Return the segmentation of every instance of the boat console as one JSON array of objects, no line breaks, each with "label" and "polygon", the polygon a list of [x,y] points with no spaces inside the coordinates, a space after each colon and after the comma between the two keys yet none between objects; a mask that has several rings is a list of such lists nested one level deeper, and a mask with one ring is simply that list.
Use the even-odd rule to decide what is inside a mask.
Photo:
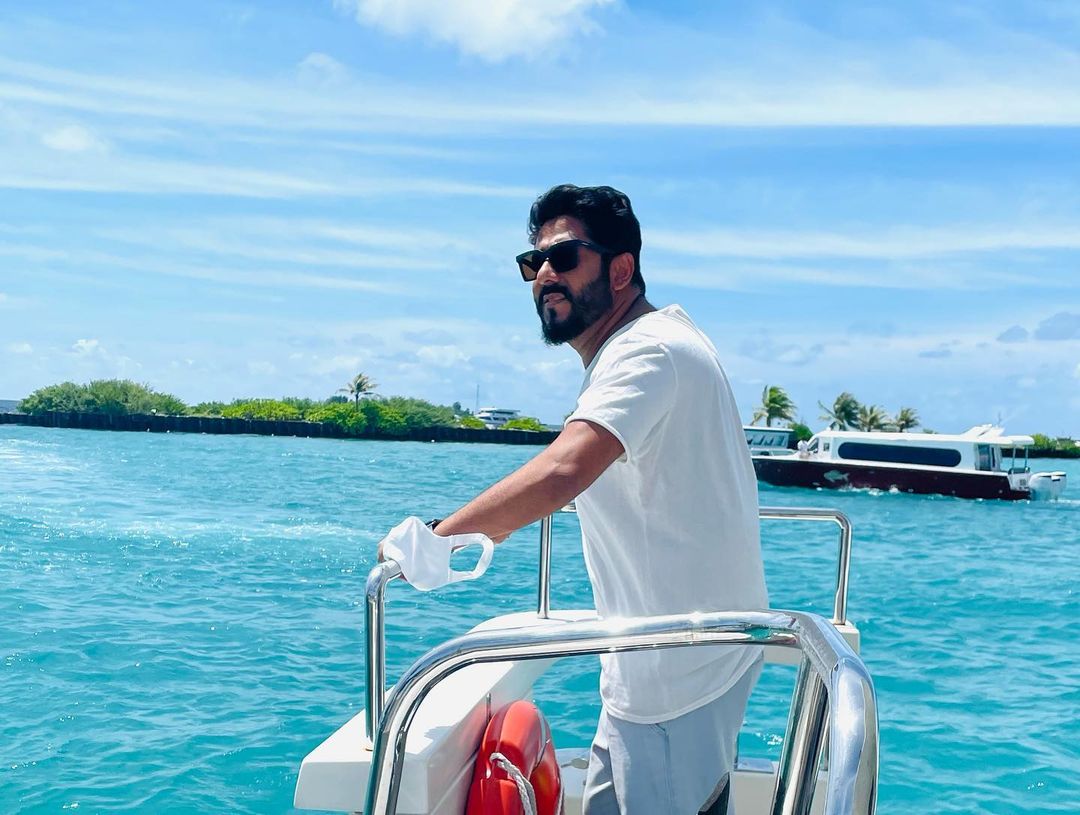
[{"label": "boat console", "polygon": [[[310,753],[301,764],[294,800],[296,808],[352,812],[457,815],[462,814],[481,736],[493,712],[511,701],[530,697],[533,684],[555,660],[569,656],[648,648],[764,646],[767,661],[800,665],[780,762],[740,759],[732,779],[738,815],[749,813],[873,813],[876,802],[878,747],[876,701],[871,678],[857,653],[860,633],[845,619],[852,528],[846,516],[833,510],[762,507],[761,518],[829,522],[839,525],[840,538],[833,617],[828,621],[817,615],[777,610],[718,612],[603,621],[591,610],[552,611],[550,607],[551,516],[542,521],[537,610],[499,616],[429,651],[409,668],[389,693],[385,693],[384,597],[386,584],[402,576],[394,561],[382,561],[369,573],[366,596],[366,707]],[[558,750],[566,815],[580,814],[588,752],[588,746]]]}]

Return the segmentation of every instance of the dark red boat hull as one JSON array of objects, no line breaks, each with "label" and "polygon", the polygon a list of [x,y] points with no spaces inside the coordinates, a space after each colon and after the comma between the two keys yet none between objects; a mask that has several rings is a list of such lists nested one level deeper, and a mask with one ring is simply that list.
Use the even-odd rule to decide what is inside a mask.
[{"label": "dark red boat hull", "polygon": [[966,498],[1019,500],[1031,498],[1029,492],[1012,490],[1006,474],[998,472],[975,473],[971,472],[953,472],[890,467],[886,465],[859,465],[834,461],[818,461],[785,456],[754,456],[753,461],[758,480],[777,486],[785,486],[838,489],[847,488],[889,490],[921,494],[938,494]]}]

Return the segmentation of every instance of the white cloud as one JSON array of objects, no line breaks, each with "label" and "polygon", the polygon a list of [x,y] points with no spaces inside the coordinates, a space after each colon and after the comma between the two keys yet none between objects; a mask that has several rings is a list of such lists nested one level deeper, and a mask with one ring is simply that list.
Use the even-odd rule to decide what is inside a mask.
[{"label": "white cloud", "polygon": [[648,247],[699,257],[728,256],[755,258],[920,258],[947,254],[1023,250],[1080,250],[1080,224],[1067,223],[1054,226],[1019,228],[989,224],[981,226],[957,226],[945,228],[907,226],[869,232],[865,229],[846,234],[842,232],[716,229],[679,231],[659,229],[646,231],[644,238]]},{"label": "white cloud", "polygon": [[186,194],[285,199],[305,196],[390,197],[414,195],[433,196],[455,196],[526,199],[536,193],[532,189],[518,186],[435,177],[409,176],[390,177],[348,173],[334,177],[309,176],[226,165],[207,164],[190,160],[159,160],[128,156],[112,156],[92,164],[68,162],[60,167],[49,155],[28,153],[0,168],[0,187],[37,190],[155,194]]},{"label": "white cloud", "polygon": [[65,374],[63,378],[77,378],[81,376],[98,377],[124,377],[129,376],[142,369],[142,364],[129,357],[111,352],[96,338],[79,338],[70,348],[72,356],[79,361],[79,374]]},{"label": "white cloud", "polygon": [[430,245],[414,238],[407,248],[414,257],[404,257],[402,251],[387,253],[360,252],[314,246],[310,240],[296,241],[297,230],[283,220],[278,225],[276,232],[247,240],[233,228],[220,227],[215,235],[206,223],[190,228],[169,228],[161,230],[140,230],[120,229],[102,230],[98,234],[130,245],[149,246],[158,251],[163,245],[171,245],[184,250],[269,263],[307,267],[323,265],[341,268],[356,268],[408,270],[446,270],[446,261],[432,256]]},{"label": "white cloud", "polygon": [[[1080,124],[1080,96],[1075,91],[1078,73],[1074,55],[1049,52],[1035,41],[1006,60],[976,61],[964,73],[951,70],[964,55],[927,54],[923,74],[936,74],[932,82],[873,68],[881,56],[863,49],[821,65],[772,65],[769,60],[707,54],[693,62],[670,60],[676,70],[628,65],[624,55],[657,44],[654,32],[643,32],[612,47],[581,58],[597,70],[569,74],[561,64],[552,85],[563,79],[581,81],[569,106],[562,91],[540,88],[528,93],[499,76],[463,87],[448,77],[421,85],[388,75],[353,78],[337,70],[334,58],[315,52],[299,64],[300,75],[334,76],[333,83],[316,83],[297,94],[297,79],[251,80],[205,74],[141,79],[65,70],[0,58],[0,100],[15,108],[56,110],[114,117],[110,127],[137,120],[155,125],[191,123],[279,136],[288,131],[352,134],[378,131],[430,135],[433,124],[457,132],[538,124],[614,126],[1023,126]],[[508,0],[496,6],[484,0],[416,0],[337,0],[338,6],[354,11],[360,20],[402,34],[421,33],[492,60],[523,51],[549,59],[553,48],[571,32],[595,29],[588,12],[611,0],[555,0],[549,3]],[[687,51],[686,39],[705,44],[703,32],[667,30],[663,46]],[[724,44],[710,43],[713,53]]]},{"label": "white cloud", "polygon": [[777,341],[765,334],[744,339],[740,344],[738,350],[741,355],[763,362],[802,366],[814,361],[825,352],[825,345],[820,342],[802,342],[788,343]]},{"label": "white cloud", "polygon": [[107,143],[85,127],[78,125],[67,125],[49,131],[43,134],[41,140],[44,145],[54,150],[71,153],[102,152],[107,149]]},{"label": "white cloud", "polygon": [[30,343],[24,342],[15,342],[7,345],[6,349],[9,353],[19,355],[28,355],[32,353],[33,349]]},{"label": "white cloud", "polygon": [[354,13],[358,21],[398,36],[422,35],[454,46],[467,54],[491,61],[500,61],[512,56],[523,57],[545,56],[575,34],[596,32],[598,27],[588,14],[595,9],[610,4],[614,0],[495,0],[454,0],[334,0],[337,8]]},{"label": "white cloud", "polygon": [[451,367],[468,361],[469,357],[460,348],[453,346],[422,346],[416,352],[416,356],[423,362],[436,367]]},{"label": "white cloud", "polygon": [[[178,263],[157,260],[146,257],[135,257],[84,249],[74,251],[46,250],[31,246],[0,245],[0,256],[24,257],[28,259],[49,259],[79,266],[98,265],[133,271],[142,274],[150,274],[228,284],[249,286],[252,290],[272,288],[297,288],[371,292],[409,296],[422,296],[423,292],[402,282],[378,282],[344,276],[319,275],[300,270],[271,270],[265,268],[255,272],[222,264],[211,265]],[[71,279],[86,282],[98,281],[97,273],[84,272],[72,275]]]},{"label": "white cloud", "polygon": [[329,55],[319,52],[311,52],[297,66],[298,77],[302,82],[318,85],[332,85],[339,84],[348,79],[349,73],[347,68],[341,63]]},{"label": "white cloud", "polygon": [[360,369],[365,361],[363,357],[355,355],[336,355],[329,358],[314,357],[309,369],[316,374],[327,375],[342,372],[354,372]]},{"label": "white cloud", "polygon": [[78,339],[71,347],[71,351],[80,356],[89,356],[99,354],[104,356],[107,352],[97,339]]}]

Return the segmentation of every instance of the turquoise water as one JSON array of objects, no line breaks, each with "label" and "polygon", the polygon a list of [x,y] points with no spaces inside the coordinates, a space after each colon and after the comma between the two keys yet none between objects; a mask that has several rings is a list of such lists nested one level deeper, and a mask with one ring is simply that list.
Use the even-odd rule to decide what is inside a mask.
[{"label": "turquoise water", "polygon": [[[362,592],[378,538],[405,514],[444,514],[535,452],[532,448],[94,432],[4,426],[0,439],[0,812],[289,813],[296,770],[303,756],[360,707],[363,696]],[[855,529],[849,616],[863,631],[863,652],[878,689],[882,740],[880,813],[1037,813],[1075,811],[1080,797],[1080,653],[1076,627],[1080,612],[1080,467],[1077,462],[1034,462],[1070,472],[1072,499],[1055,504],[983,502],[889,494],[816,492],[763,487],[763,504],[833,506],[851,515]],[[518,533],[499,551],[483,584],[460,584],[425,596],[397,583],[388,592],[389,677],[393,677],[428,648],[494,614],[535,607],[536,528]],[[832,526],[765,522],[763,537],[773,606],[830,612],[836,539]],[[538,688],[538,699],[554,726],[558,746],[588,743],[596,716],[596,662],[564,661]],[[794,671],[769,668],[752,701],[741,747],[746,754],[777,755]],[[553,606],[580,607],[590,603],[573,516],[561,516],[555,528]]]}]

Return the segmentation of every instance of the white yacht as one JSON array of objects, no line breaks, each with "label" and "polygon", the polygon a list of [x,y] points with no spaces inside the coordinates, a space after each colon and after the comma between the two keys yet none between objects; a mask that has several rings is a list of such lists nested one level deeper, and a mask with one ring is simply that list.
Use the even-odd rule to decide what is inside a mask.
[{"label": "white yacht", "polygon": [[1002,428],[987,424],[974,427],[960,435],[826,430],[818,433],[796,451],[783,455],[753,455],[758,480],[778,486],[796,486],[818,488],[868,488],[915,493],[948,495],[965,498],[1020,499],[1057,499],[1066,487],[1066,473],[1059,471],[1032,473],[1028,463],[1028,450],[1035,443],[1031,436],[1006,436]]},{"label": "white yacht", "polygon": [[[725,813],[730,792],[738,815],[805,813],[836,815],[872,815],[876,805],[879,739],[875,695],[870,675],[858,655],[859,631],[846,620],[851,525],[843,513],[823,509],[761,508],[761,518],[835,523],[841,532],[832,619],[808,613],[774,610],[700,612],[686,615],[601,621],[592,610],[550,610],[551,517],[542,522],[537,610],[496,617],[426,653],[405,672],[394,687],[385,693],[384,595],[387,583],[402,576],[393,560],[378,564],[369,574],[366,591],[366,707],[305,756],[298,777],[293,804],[299,809],[418,815],[461,815],[466,812],[523,812],[529,815],[581,815],[589,744],[555,750],[557,796],[550,795],[528,768],[507,767],[503,754],[480,749],[488,726],[508,706],[530,697],[534,681],[559,658],[616,651],[676,647],[764,647],[767,661],[799,665],[780,762],[739,757],[728,789],[706,812]],[[479,783],[505,771],[511,801],[508,808],[477,808],[469,793]],[[550,738],[531,749],[550,757]],[[490,775],[474,769],[498,766]]]},{"label": "white yacht", "polygon": [[479,408],[476,414],[476,418],[483,422],[487,429],[499,429],[509,421],[520,417],[520,410],[490,407]]},{"label": "white yacht", "polygon": [[744,435],[752,455],[765,455],[788,454],[792,448],[793,429],[785,427],[765,427],[750,425],[743,425]]}]

